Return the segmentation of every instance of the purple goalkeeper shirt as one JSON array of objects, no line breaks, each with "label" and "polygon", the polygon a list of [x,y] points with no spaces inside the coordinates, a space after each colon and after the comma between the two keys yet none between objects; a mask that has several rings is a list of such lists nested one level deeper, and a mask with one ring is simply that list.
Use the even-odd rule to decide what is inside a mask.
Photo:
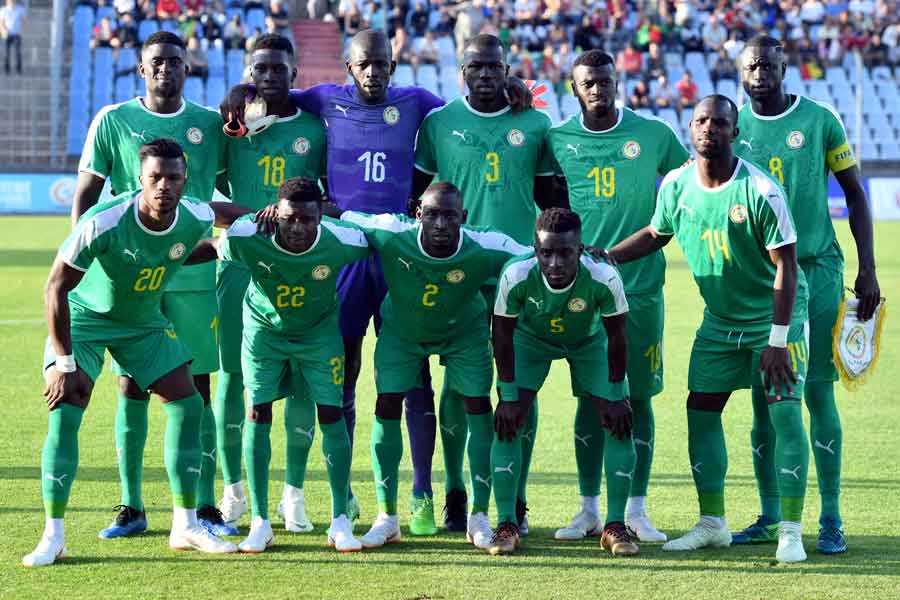
[{"label": "purple goalkeeper shirt", "polygon": [[372,213],[406,213],[407,199],[411,196],[416,134],[422,121],[431,110],[444,104],[442,99],[421,88],[389,86],[386,101],[377,105],[367,105],[361,101],[354,85],[321,84],[302,91],[294,90],[290,93],[296,104],[303,110],[319,116],[326,125],[328,146],[327,153],[327,174],[330,199],[342,209]]}]

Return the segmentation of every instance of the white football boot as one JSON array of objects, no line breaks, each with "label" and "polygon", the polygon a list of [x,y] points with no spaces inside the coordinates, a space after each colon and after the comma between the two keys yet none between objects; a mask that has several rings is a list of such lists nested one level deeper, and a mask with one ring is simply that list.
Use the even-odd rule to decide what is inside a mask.
[{"label": "white football boot", "polygon": [[665,551],[688,551],[708,547],[719,548],[731,546],[731,534],[724,519],[702,516],[700,520],[691,530],[681,537],[667,542],[661,548]]},{"label": "white football boot", "polygon": [[255,517],[251,523],[249,534],[246,539],[239,544],[238,548],[241,553],[261,553],[273,545],[274,541],[274,536],[270,521],[261,517]]},{"label": "white football boot", "polygon": [[22,559],[22,564],[27,567],[38,567],[51,565],[57,560],[68,558],[63,536],[49,536],[45,534],[33,551]]},{"label": "white football boot", "polygon": [[480,549],[487,550],[490,548],[493,535],[493,531],[490,526],[488,517],[486,513],[481,512],[470,514],[467,521],[467,532],[466,534],[467,540]]},{"label": "white football boot", "polygon": [[307,533],[313,531],[314,527],[306,515],[304,493],[303,489],[285,484],[281,500],[278,506],[278,514],[284,518],[285,530],[296,533]]},{"label": "white football boot", "polygon": [[169,547],[174,550],[196,550],[206,553],[220,554],[237,552],[238,547],[233,543],[222,539],[212,534],[196,522],[185,527],[173,527],[169,539]]},{"label": "white football boot", "polygon": [[653,525],[646,512],[638,514],[632,514],[626,515],[625,525],[634,532],[639,541],[647,543],[662,543],[667,541],[667,537],[665,533],[658,531]]},{"label": "white football boot", "polygon": [[801,523],[785,521],[781,521],[779,528],[778,543],[776,554],[776,558],[779,562],[792,563],[805,561],[807,557],[802,540],[802,527]]},{"label": "white football boot", "polygon": [[554,539],[562,541],[575,541],[582,540],[588,537],[597,536],[601,535],[603,528],[603,524],[601,516],[597,513],[593,513],[583,508],[572,519],[567,527],[557,529],[554,535]]},{"label": "white football boot", "polygon": [[339,552],[355,552],[360,551],[363,547],[363,542],[353,536],[353,528],[352,523],[346,515],[343,514],[336,518],[333,518],[328,531],[328,545],[335,548]]},{"label": "white football boot", "polygon": [[224,522],[229,525],[235,526],[243,515],[247,512],[247,502],[242,483],[238,482],[238,484],[226,485],[219,506]]},{"label": "white football boot", "polygon": [[392,516],[385,513],[380,513],[368,532],[362,536],[361,540],[363,547],[367,549],[378,548],[390,543],[400,542],[401,534],[398,517],[395,515]]}]

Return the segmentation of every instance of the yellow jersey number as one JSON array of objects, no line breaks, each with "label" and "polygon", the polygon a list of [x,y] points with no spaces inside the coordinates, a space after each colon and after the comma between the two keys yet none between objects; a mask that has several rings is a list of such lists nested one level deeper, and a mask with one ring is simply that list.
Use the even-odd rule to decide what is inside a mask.
[{"label": "yellow jersey number", "polygon": [[344,357],[340,356],[336,356],[331,358],[329,362],[332,367],[333,383],[335,385],[342,385],[344,381]]},{"label": "yellow jersey number", "polygon": [[485,176],[486,181],[489,183],[495,183],[499,181],[499,155],[495,152],[487,152],[485,156],[489,169]]},{"label": "yellow jersey number", "polygon": [[257,163],[258,166],[263,168],[263,182],[265,186],[277,187],[283,184],[285,179],[285,168],[286,162],[284,158],[280,156],[276,156],[264,155]]},{"label": "yellow jersey number", "polygon": [[772,177],[777,179],[780,184],[784,185],[783,163],[782,159],[778,157],[772,157],[769,161],[769,169]]},{"label": "yellow jersey number", "polygon": [[807,353],[805,341],[800,341],[798,342],[789,342],[787,348],[791,359],[792,369],[794,373],[798,373],[799,369],[798,370],[799,365],[807,365]]},{"label": "yellow jersey number", "polygon": [[565,327],[563,323],[563,317],[558,318],[554,318],[549,321],[550,325],[550,333],[565,333]]},{"label": "yellow jersey number", "polygon": [[166,271],[166,266],[161,266],[154,268],[145,268],[141,269],[139,276],[132,289],[137,292],[154,291],[158,290],[163,283]]},{"label": "yellow jersey number", "polygon": [[301,299],[305,296],[305,288],[302,286],[290,286],[283,284],[276,287],[278,294],[276,298],[276,308],[299,308],[303,306],[305,302]]},{"label": "yellow jersey number", "polygon": [[437,305],[433,298],[435,296],[439,293],[439,286],[432,284],[425,284],[425,291],[422,297],[422,304],[427,307],[433,307]]},{"label": "yellow jersey number", "polygon": [[708,248],[711,258],[715,260],[717,251],[721,252],[725,260],[730,260],[730,255],[728,247],[726,230],[708,229],[701,234],[701,240],[705,240],[708,244]]},{"label": "yellow jersey number", "polygon": [[662,365],[661,343],[656,344],[651,346],[644,352],[643,356],[648,359],[651,374],[659,371]]},{"label": "yellow jersey number", "polygon": [[615,169],[609,166],[602,168],[596,166],[589,171],[586,177],[589,179],[594,179],[594,193],[595,197],[611,198],[615,196],[616,185],[615,178]]}]

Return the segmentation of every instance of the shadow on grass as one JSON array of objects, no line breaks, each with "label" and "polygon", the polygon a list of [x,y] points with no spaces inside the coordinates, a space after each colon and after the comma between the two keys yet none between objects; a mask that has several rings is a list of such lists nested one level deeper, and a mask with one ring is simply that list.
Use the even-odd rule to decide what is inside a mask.
[{"label": "shadow on grass", "polygon": [[49,268],[55,258],[56,250],[38,249],[4,249],[0,254],[0,267],[28,267],[41,266]]}]

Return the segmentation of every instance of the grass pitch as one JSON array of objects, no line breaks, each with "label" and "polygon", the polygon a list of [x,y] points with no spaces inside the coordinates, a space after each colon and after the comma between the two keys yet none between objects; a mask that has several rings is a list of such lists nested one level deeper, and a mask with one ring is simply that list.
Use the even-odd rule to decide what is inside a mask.
[{"label": "grass pitch", "polygon": [[[843,509],[850,550],[844,556],[824,557],[814,552],[819,500],[812,466],[805,518],[807,562],[793,566],[775,565],[773,544],[672,555],[646,543],[635,559],[613,559],[601,550],[596,539],[579,543],[554,543],[553,530],[566,523],[578,506],[572,431],[574,403],[569,394],[568,374],[558,365],[541,395],[539,431],[529,488],[531,534],[514,557],[490,557],[476,550],[457,534],[418,538],[406,535],[401,543],[374,551],[341,556],[324,546],[331,501],[318,439],[311,455],[306,486],[307,508],[317,530],[310,534],[287,534],[275,517],[276,546],[262,555],[213,556],[173,552],[166,548],[171,506],[162,453],[164,418],[159,403],[152,406],[144,486],[150,530],[138,538],[100,541],[96,533],[110,522],[119,493],[113,438],[115,379],[107,370],[99,381],[80,433],[80,466],[66,521],[68,546],[73,558],[51,568],[27,570],[19,562],[37,543],[43,526],[40,492],[40,452],[47,427],[39,365],[46,333],[41,289],[56,249],[69,228],[66,218],[6,217],[0,219],[0,351],[5,366],[0,388],[4,416],[0,424],[0,598],[298,598],[594,598],[599,595],[633,597],[721,598],[900,597],[900,480],[897,475],[900,410],[890,384],[900,363],[900,316],[890,315],[877,375],[856,395],[837,389],[844,425]],[[701,317],[701,303],[680,250],[674,242],[668,251],[667,316],[664,393],[656,398],[656,452],[648,506],[656,525],[672,537],[691,527],[696,520],[697,506],[688,462],[685,409],[687,362],[693,333]],[[727,515],[732,528],[743,527],[755,518],[758,508],[749,445],[750,415],[749,393],[735,393],[725,415],[731,462],[727,482]],[[358,422],[352,481],[364,512],[356,530],[364,532],[374,517],[375,504],[368,445],[374,400],[371,336],[358,391]],[[900,223],[880,223],[876,229],[878,272],[883,294],[896,302],[900,288]],[[277,502],[284,472],[283,431],[279,414],[273,428],[272,502]],[[848,256],[847,285],[855,278],[855,251],[846,221],[836,224]],[[411,490],[411,468],[408,451],[401,466],[401,506]],[[436,506],[443,506],[442,463],[438,447],[434,475]],[[435,368],[436,388],[440,389],[440,369]]]}]

